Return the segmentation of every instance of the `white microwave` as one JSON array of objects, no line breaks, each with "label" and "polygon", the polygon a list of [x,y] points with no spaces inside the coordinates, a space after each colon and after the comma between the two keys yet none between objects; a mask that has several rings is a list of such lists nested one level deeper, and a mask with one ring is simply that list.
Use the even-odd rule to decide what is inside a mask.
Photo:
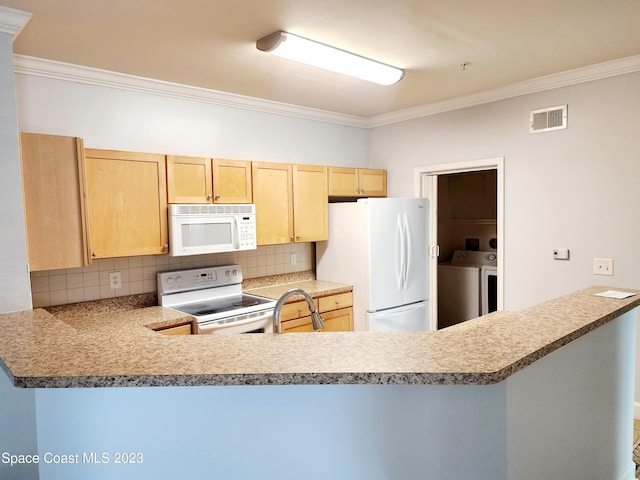
[{"label": "white microwave", "polygon": [[182,256],[256,249],[256,235],[255,204],[170,204],[168,213],[169,225],[170,256]]}]

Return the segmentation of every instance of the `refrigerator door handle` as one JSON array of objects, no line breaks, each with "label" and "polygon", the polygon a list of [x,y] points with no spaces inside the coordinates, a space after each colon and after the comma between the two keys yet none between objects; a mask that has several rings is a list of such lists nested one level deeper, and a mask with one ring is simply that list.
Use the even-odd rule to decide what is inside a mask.
[{"label": "refrigerator door handle", "polygon": [[401,291],[404,289],[404,280],[405,258],[405,246],[404,231],[400,213],[397,216],[397,222],[396,229],[397,227],[398,248],[396,253],[397,267],[396,275],[398,290]]},{"label": "refrigerator door handle", "polygon": [[404,277],[403,286],[405,290],[408,288],[409,272],[410,267],[412,258],[412,253],[411,230],[409,224],[408,217],[405,211],[403,216],[405,235],[405,262]]}]

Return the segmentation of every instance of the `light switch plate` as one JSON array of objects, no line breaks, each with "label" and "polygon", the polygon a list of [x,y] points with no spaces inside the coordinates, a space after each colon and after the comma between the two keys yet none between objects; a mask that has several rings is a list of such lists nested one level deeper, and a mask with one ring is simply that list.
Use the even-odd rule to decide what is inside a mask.
[{"label": "light switch plate", "polygon": [[557,260],[569,260],[570,256],[569,249],[554,249],[553,252],[553,258]]},{"label": "light switch plate", "polygon": [[601,258],[594,258],[594,274],[599,275],[604,275],[613,276],[613,259]]}]

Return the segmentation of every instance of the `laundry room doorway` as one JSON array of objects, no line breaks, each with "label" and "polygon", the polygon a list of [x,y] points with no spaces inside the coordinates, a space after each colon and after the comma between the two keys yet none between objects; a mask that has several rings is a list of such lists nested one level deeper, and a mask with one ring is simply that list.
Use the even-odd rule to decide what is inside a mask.
[{"label": "laundry room doorway", "polygon": [[[474,305],[477,301],[480,313],[504,308],[504,161],[503,157],[475,161],[432,165],[416,168],[416,192],[418,196],[429,200],[430,217],[429,228],[429,323],[432,331],[478,315],[460,313],[464,305],[457,300],[453,302],[447,294],[452,285],[476,292],[475,283],[463,288],[461,277],[451,277],[447,266],[459,262],[474,262],[473,265],[464,265],[460,270],[476,268],[474,280],[479,287],[482,282],[485,290],[478,291],[475,298],[465,296],[464,303]],[[459,252],[470,252],[469,259],[463,258]],[[441,282],[437,279],[441,270]],[[488,265],[481,269],[480,263]]]}]

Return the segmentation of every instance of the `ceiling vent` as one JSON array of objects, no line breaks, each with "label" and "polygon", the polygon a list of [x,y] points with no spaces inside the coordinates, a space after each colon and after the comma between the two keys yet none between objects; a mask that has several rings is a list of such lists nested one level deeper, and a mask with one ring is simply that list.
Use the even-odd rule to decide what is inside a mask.
[{"label": "ceiling vent", "polygon": [[567,105],[561,105],[563,106],[558,106],[530,111],[530,133],[538,133],[545,132],[567,128]]}]

